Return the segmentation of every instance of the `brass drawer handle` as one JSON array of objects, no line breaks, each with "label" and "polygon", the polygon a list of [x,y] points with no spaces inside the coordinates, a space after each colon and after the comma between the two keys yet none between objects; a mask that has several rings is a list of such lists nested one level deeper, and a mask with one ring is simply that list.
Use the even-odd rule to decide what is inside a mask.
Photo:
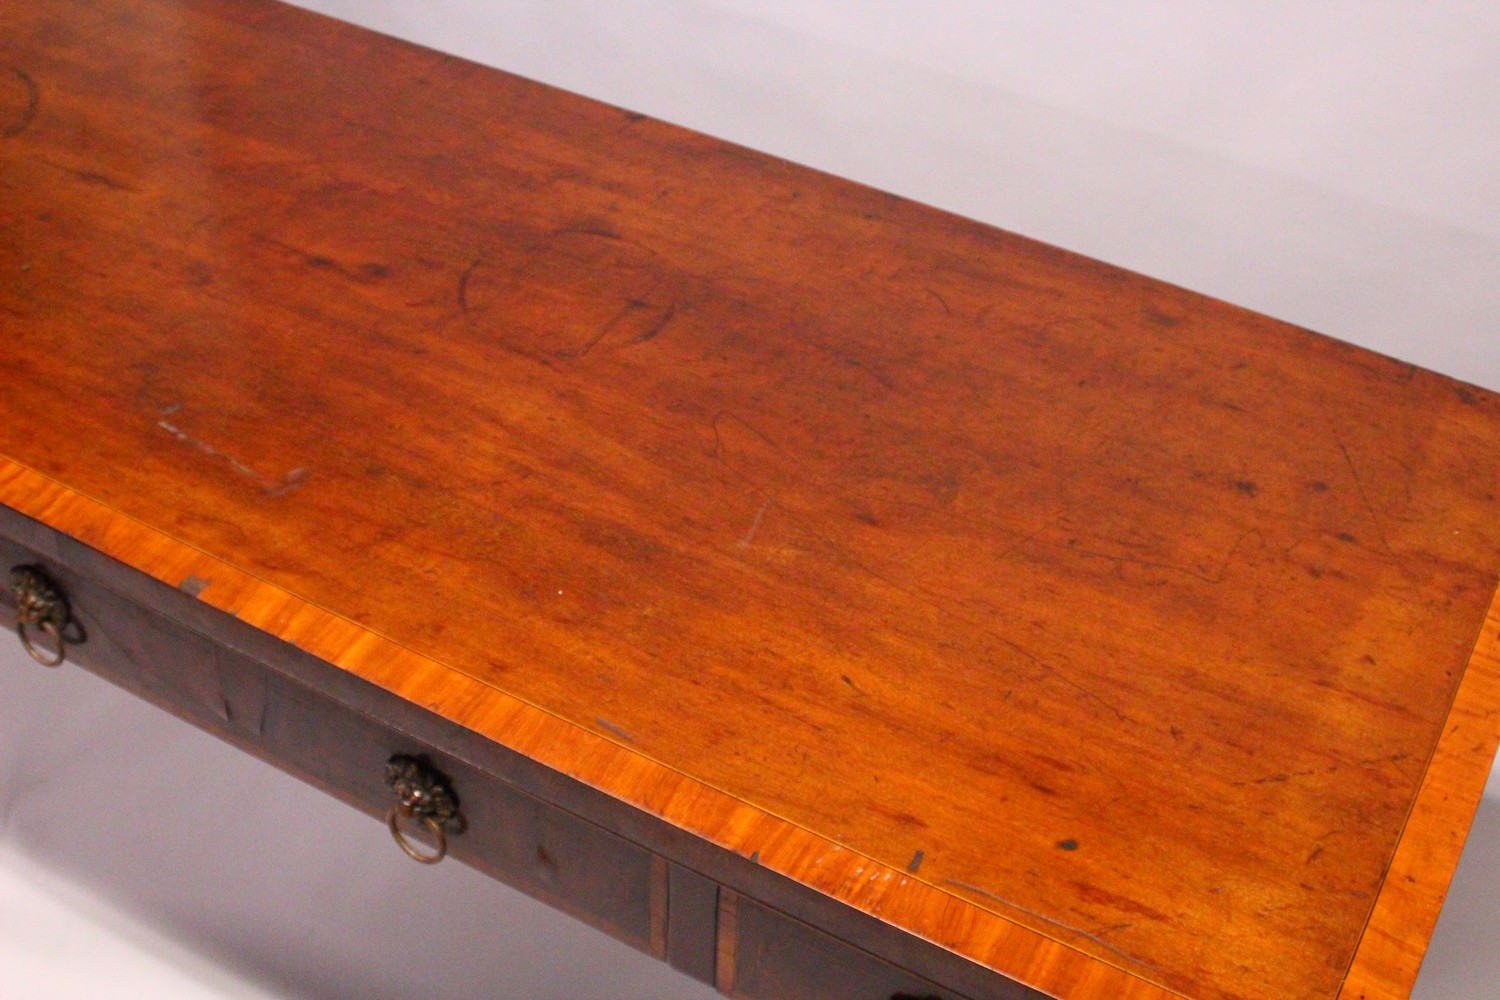
[{"label": "brass drawer handle", "polygon": [[[459,809],[459,802],[447,779],[422,758],[399,754],[391,757],[387,764],[386,783],[397,798],[387,813],[387,824],[394,839],[404,852],[414,860],[424,864],[435,864],[447,856],[448,834],[459,835],[465,829],[466,823]],[[425,826],[437,843],[432,852],[425,852],[413,843],[403,831],[403,823],[415,819]]]},{"label": "brass drawer handle", "polygon": [[[64,637],[70,621],[68,605],[60,591],[38,566],[22,565],[11,569],[10,583],[17,610],[17,632],[23,646],[33,659],[45,666],[56,667],[66,658],[66,641]],[[50,638],[56,651],[50,651],[34,642],[31,632],[34,628]]]}]

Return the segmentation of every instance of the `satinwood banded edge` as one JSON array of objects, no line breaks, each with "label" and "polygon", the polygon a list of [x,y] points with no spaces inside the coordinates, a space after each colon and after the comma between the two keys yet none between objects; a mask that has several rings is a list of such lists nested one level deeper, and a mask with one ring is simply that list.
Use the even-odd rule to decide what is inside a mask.
[{"label": "satinwood banded edge", "polygon": [[1062,997],[1110,997],[1119,1000],[1166,1000],[1183,996],[1149,979],[1150,970],[1131,971],[1083,952],[1061,939],[1066,927],[1053,937],[848,849],[593,732],[586,730],[302,599],[9,458],[0,455],[0,503],[168,585],[179,588],[190,576],[207,582],[197,599],[453,722],[704,839],[867,914],[1041,992]]},{"label": "satinwood banded edge", "polygon": [[1447,719],[1341,991],[1338,1000],[1404,1000],[1410,995],[1480,800],[1500,738],[1500,594],[1496,592]]}]

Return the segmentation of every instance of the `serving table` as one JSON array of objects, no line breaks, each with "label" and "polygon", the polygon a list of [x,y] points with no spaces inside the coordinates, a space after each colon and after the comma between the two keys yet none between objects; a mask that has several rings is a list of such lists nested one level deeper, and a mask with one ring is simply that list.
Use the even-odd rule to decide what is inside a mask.
[{"label": "serving table", "polygon": [[1388,998],[1408,995],[1500,738],[1500,397],[1184,290],[680,128],[282,5],[258,0],[40,0],[0,11],[0,552],[10,576],[5,615],[40,662],[75,661],[382,818],[418,862],[453,854],[740,998]]}]

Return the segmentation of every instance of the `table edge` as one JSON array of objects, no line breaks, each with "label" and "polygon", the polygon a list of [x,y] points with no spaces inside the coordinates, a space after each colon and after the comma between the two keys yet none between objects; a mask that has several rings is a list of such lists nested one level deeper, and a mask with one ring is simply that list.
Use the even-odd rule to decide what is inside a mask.
[{"label": "table edge", "polygon": [[[200,601],[498,744],[882,921],[1031,988],[1056,996],[1105,995],[1128,1000],[1166,1000],[1183,996],[1149,979],[1149,974],[1124,968],[847,848],[443,664],[275,586],[5,456],[0,456],[0,502],[169,586],[179,587],[190,578],[209,582],[197,595]],[[1496,589],[1436,746],[1336,1000],[1402,1000],[1410,995],[1484,789],[1500,739],[1500,593]]]},{"label": "table edge", "polygon": [[1172,1000],[1183,995],[1151,980],[1151,970],[1125,968],[1132,960],[1122,954],[1118,965],[1065,941],[1065,927],[1054,937],[852,850],[654,760],[629,747],[574,724],[303,599],[6,456],[0,455],[0,503],[175,589],[192,577],[198,600],[498,744],[896,928],[1051,996],[1105,995],[1125,1000]]},{"label": "table edge", "polygon": [[1337,1000],[1405,1000],[1410,996],[1490,773],[1500,739],[1500,591],[1496,589],[1435,747]]}]

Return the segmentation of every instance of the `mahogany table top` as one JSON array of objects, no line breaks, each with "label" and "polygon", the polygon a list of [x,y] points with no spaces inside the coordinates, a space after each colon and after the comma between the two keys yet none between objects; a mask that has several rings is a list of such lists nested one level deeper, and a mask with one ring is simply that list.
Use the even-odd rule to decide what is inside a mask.
[{"label": "mahogany table top", "polygon": [[1183,290],[676,127],[274,3],[231,0],[49,0],[4,7],[0,28],[0,499],[175,585],[193,575],[211,603],[715,842],[1014,977],[1062,995],[1293,998],[1400,995],[1409,988],[1495,747],[1495,591],[1500,565],[1500,397]]}]

